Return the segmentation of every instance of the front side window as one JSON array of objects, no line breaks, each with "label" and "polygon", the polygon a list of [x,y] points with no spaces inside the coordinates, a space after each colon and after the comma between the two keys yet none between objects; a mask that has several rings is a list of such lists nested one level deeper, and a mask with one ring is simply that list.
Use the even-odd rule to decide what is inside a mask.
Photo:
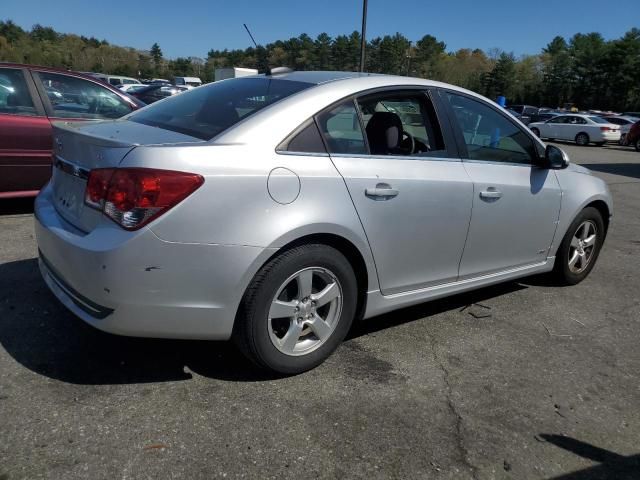
[{"label": "front side window", "polygon": [[173,96],[165,101],[149,106],[129,117],[131,121],[181,133],[201,139],[208,140],[262,109],[313,85],[309,83],[263,77],[261,78],[242,78],[217,82]]},{"label": "front side window", "polygon": [[120,97],[108,89],[88,80],[65,75],[45,72],[39,72],[38,77],[45,91],[53,110],[53,116],[61,118],[106,119],[115,119],[131,112],[131,107]]},{"label": "front side window", "polygon": [[567,123],[568,117],[564,116],[556,116],[558,117],[551,118],[548,122],[548,123],[559,124]]},{"label": "front side window", "polygon": [[322,113],[317,116],[318,125],[325,140],[329,153],[362,155],[368,153],[360,123],[359,117],[353,101],[350,100]]},{"label": "front side window", "polygon": [[375,95],[358,99],[371,155],[420,156],[428,156],[432,154],[444,154],[445,148],[442,133],[432,102],[424,93],[395,92]]},{"label": "front side window", "polygon": [[469,159],[515,163],[532,164],[537,154],[533,140],[516,125],[497,111],[479,101],[457,94],[449,93],[447,97],[453,110],[455,119],[462,132],[467,149]]},{"label": "front side window", "polygon": [[22,70],[7,68],[0,68],[0,114],[5,114],[27,116],[34,116],[38,113],[35,108]]}]

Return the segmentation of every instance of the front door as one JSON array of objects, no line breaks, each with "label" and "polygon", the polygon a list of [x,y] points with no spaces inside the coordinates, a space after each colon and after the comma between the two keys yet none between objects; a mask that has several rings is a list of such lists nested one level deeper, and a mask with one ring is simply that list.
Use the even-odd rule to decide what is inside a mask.
[{"label": "front door", "polygon": [[470,218],[473,186],[455,150],[455,143],[441,127],[434,106],[427,92],[411,90],[378,93],[348,101],[319,115],[317,119],[334,163],[344,179],[367,236],[375,261],[382,293],[386,295],[409,291],[456,280]]},{"label": "front door", "polygon": [[533,139],[499,110],[479,100],[465,95],[450,92],[443,95],[450,103],[454,122],[459,128],[459,137],[466,147],[463,164],[474,184],[473,207],[467,242],[460,266],[460,280],[546,261],[555,232],[560,209],[561,191],[554,171],[536,166],[539,153]]}]

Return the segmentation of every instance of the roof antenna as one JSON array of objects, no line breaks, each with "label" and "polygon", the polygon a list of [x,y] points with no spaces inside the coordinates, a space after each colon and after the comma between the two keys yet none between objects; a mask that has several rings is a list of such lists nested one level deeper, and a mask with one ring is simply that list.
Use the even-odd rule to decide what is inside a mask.
[{"label": "roof antenna", "polygon": [[[272,69],[268,64],[268,59],[267,61],[267,68],[266,75],[269,76],[286,73],[292,72],[293,70],[287,67],[277,67]],[[251,39],[256,49],[258,49],[258,46],[252,34],[247,25],[244,22],[243,25]]]},{"label": "roof antenna", "polygon": [[248,25],[244,24],[243,25],[251,39],[254,44],[255,47],[258,48],[258,46],[251,32],[247,26]]}]

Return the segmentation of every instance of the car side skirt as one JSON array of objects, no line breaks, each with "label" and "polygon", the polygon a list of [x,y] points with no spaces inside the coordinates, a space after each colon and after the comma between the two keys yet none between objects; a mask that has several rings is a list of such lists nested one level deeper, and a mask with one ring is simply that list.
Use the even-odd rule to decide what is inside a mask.
[{"label": "car side skirt", "polygon": [[486,275],[433,286],[417,290],[383,296],[379,290],[367,292],[367,305],[364,318],[369,318],[402,308],[464,292],[532,275],[552,271],[556,257],[548,257],[545,261]]}]

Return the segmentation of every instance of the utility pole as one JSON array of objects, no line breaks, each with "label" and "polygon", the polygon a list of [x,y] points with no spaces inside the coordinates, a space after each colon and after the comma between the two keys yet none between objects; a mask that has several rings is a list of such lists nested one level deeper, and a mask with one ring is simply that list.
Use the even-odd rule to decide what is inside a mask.
[{"label": "utility pole", "polygon": [[367,10],[367,6],[368,0],[363,0],[362,28],[361,35],[361,44],[360,67],[360,72],[364,72],[365,64],[366,35],[366,28]]}]

